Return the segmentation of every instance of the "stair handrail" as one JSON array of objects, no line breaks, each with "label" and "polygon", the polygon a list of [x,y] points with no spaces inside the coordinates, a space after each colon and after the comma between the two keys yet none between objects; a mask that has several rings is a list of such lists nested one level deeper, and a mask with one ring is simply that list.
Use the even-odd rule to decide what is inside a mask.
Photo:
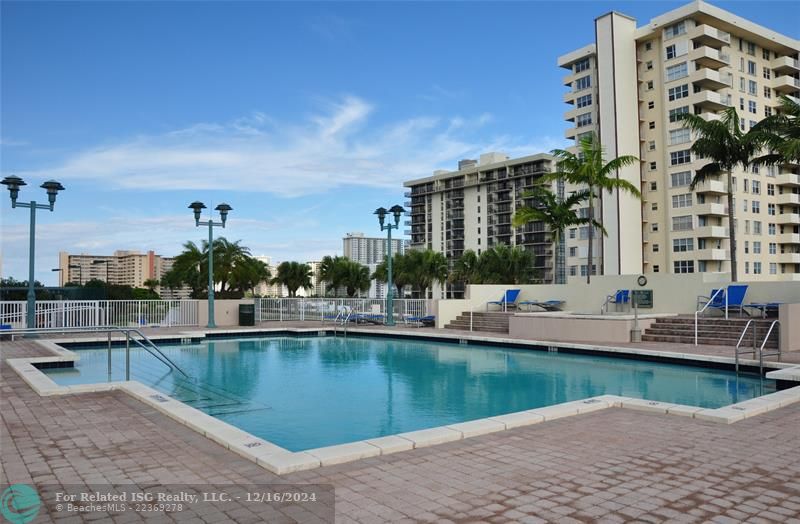
[{"label": "stair handrail", "polygon": [[[129,379],[130,374],[129,355],[127,342],[132,339],[149,354],[166,365],[171,369],[177,370],[186,377],[190,376],[184,371],[160,350],[157,345],[137,328],[118,326],[92,326],[90,327],[64,327],[42,328],[20,328],[8,330],[3,330],[2,334],[12,336],[16,334],[33,334],[84,333],[110,333],[124,333],[126,336],[126,379]],[[131,332],[137,334],[147,345],[136,339],[130,336]],[[109,339],[109,356],[110,354],[110,337]]]},{"label": "stair handrail", "polygon": [[[750,326],[753,322],[753,319],[749,319],[746,324],[739,338],[735,347],[735,370],[738,375],[739,369],[739,363],[740,347],[743,340]],[[752,352],[755,357],[755,344],[756,328],[754,323],[753,338],[753,347]]]},{"label": "stair handrail", "polygon": [[[703,313],[713,302],[720,292],[725,292],[726,288],[722,287],[715,291],[706,303],[698,310],[694,314],[694,345],[697,346],[698,344],[698,340],[699,320],[698,322],[699,315]],[[725,305],[726,317],[727,319],[728,301],[728,295],[729,294],[725,293]]]},{"label": "stair handrail", "polygon": [[481,309],[483,309],[484,304],[480,304],[470,309],[470,326],[469,331],[472,332],[473,330],[473,313],[480,308]]},{"label": "stair handrail", "polygon": [[[763,351],[775,325],[780,325],[780,320],[776,320],[771,323],[766,335],[763,340],[759,349],[759,354],[761,359],[763,359]],[[778,341],[778,350],[776,354],[780,360],[781,350],[780,345],[780,341]]]}]

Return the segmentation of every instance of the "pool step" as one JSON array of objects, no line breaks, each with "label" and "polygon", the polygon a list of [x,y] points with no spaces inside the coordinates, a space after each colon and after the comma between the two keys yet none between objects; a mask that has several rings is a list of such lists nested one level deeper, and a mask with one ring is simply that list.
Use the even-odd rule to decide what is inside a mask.
[{"label": "pool step", "polygon": [[[711,318],[705,317],[698,320],[698,344],[711,345],[735,346],[750,318]],[[642,335],[642,341],[692,344],[695,342],[695,325],[693,317],[668,317],[658,318]],[[753,319],[742,346],[752,346],[753,334],[753,329],[756,330],[756,344],[760,346],[771,324],[772,319]],[[778,347],[779,337],[777,325],[764,347],[774,349]]]},{"label": "pool step", "polygon": [[[494,312],[472,312],[472,327],[473,331],[478,331],[509,334],[509,317],[514,313]],[[470,312],[464,312],[444,327],[447,329],[453,329],[470,331]]]}]

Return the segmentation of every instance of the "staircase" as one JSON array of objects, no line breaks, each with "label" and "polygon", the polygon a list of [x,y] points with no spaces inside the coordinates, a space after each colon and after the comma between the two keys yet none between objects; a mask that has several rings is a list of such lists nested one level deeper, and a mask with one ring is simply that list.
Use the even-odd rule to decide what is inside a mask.
[{"label": "staircase", "polygon": [[[698,324],[698,344],[732,346],[736,345],[749,318],[733,318],[727,319],[715,317],[700,317]],[[680,316],[676,317],[658,317],[651,326],[645,330],[642,336],[642,341],[694,344],[694,316]],[[753,325],[756,325],[756,345],[760,346],[773,319],[754,319],[742,343],[742,347],[752,347]],[[778,329],[775,328],[764,348],[777,349],[779,340]]]},{"label": "staircase", "polygon": [[[509,318],[513,313],[499,312],[472,312],[472,330],[476,331],[498,333],[509,334]],[[454,320],[449,323],[444,327],[447,329],[454,329],[468,331],[470,330],[470,312],[468,311],[461,314]]]}]

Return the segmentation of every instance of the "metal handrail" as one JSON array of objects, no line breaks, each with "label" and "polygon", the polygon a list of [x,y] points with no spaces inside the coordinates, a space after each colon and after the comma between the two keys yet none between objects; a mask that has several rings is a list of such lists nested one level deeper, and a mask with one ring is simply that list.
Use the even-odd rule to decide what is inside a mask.
[{"label": "metal handrail", "polygon": [[[758,352],[759,370],[761,375],[763,375],[763,365],[764,349],[776,324],[780,326],[780,320],[774,320],[771,324],[759,347],[756,347],[756,324],[754,324],[753,341],[753,345],[752,352],[754,358]],[[742,341],[749,326],[753,319],[749,319],[740,337],[735,350],[735,368],[737,374],[739,370],[739,348]],[[769,356],[777,355],[779,360],[781,355],[780,342],[776,353],[769,353]]]},{"label": "metal handrail", "polygon": [[[721,287],[714,293],[712,295],[702,308],[698,310],[694,313],[694,345],[697,346],[698,344],[698,333],[699,325],[698,316],[704,312],[714,300],[720,292],[725,292],[726,288]],[[725,318],[728,319],[728,295],[729,294],[725,293]]]},{"label": "metal handrail", "polygon": [[[1,331],[3,335],[28,334],[47,334],[70,333],[108,333],[108,351],[109,373],[110,375],[111,351],[111,333],[124,333],[126,336],[126,380],[130,380],[129,342],[132,340],[148,353],[171,369],[175,369],[186,377],[190,376],[184,371],[160,350],[157,345],[137,328],[113,326],[96,326],[94,327],[68,327],[46,328],[22,328]],[[132,332],[142,338],[139,340],[130,336]],[[146,345],[141,341],[146,341]]]},{"label": "metal handrail", "polygon": [[483,304],[479,304],[478,306],[473,307],[470,311],[470,327],[469,331],[472,332],[473,330],[473,314],[477,309],[481,309],[485,306]]},{"label": "metal handrail", "polygon": [[[754,319],[749,319],[746,324],[737,342],[735,349],[735,371],[738,375],[739,369],[739,359],[740,351],[739,349],[744,338],[750,326]],[[754,323],[753,336],[753,346],[752,350],[753,356],[755,356],[756,334],[756,326]]]},{"label": "metal handrail", "polygon": [[[766,335],[762,342],[761,346],[759,348],[759,354],[763,359],[763,351],[766,344],[773,329],[776,324],[780,325],[780,320],[774,320],[770,325]],[[776,354],[780,358],[781,351],[780,344],[780,340],[778,344],[778,352],[770,355]]]}]

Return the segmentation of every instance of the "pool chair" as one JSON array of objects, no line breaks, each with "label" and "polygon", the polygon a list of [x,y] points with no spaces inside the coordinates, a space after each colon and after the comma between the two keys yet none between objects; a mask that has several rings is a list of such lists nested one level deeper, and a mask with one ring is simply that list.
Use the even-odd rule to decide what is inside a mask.
[{"label": "pool chair", "polygon": [[496,305],[500,306],[503,311],[516,308],[516,302],[519,297],[521,290],[517,289],[510,289],[505,291],[504,296],[500,300],[496,301],[491,301],[486,303],[486,307],[487,313],[489,310],[489,305]]},{"label": "pool chair", "polygon": [[606,296],[605,302],[601,308],[601,315],[608,311],[610,303],[615,305],[615,310],[619,310],[621,304],[624,307],[630,303],[630,290],[624,289],[622,290],[618,290],[613,294]]},{"label": "pool chair", "polygon": [[529,311],[532,306],[541,308],[546,311],[562,311],[562,307],[566,302],[562,300],[552,300],[542,301],[530,300],[528,301],[523,301],[519,302],[519,306],[526,306]]},{"label": "pool chair", "polygon": [[779,306],[784,302],[769,302],[765,303],[750,303],[743,306],[746,308],[750,308],[755,309],[759,311],[762,318],[773,317],[777,317]]},{"label": "pool chair", "polygon": [[713,289],[711,295],[707,297],[704,296],[698,297],[697,311],[714,309],[720,310],[727,315],[732,310],[738,310],[740,316],[745,313],[744,306],[744,299],[749,285],[736,284],[738,285],[730,285],[725,289]]},{"label": "pool chair", "polygon": [[417,327],[434,327],[436,318],[434,315],[420,316],[407,315],[403,317],[404,321],[407,325],[411,325]]}]

